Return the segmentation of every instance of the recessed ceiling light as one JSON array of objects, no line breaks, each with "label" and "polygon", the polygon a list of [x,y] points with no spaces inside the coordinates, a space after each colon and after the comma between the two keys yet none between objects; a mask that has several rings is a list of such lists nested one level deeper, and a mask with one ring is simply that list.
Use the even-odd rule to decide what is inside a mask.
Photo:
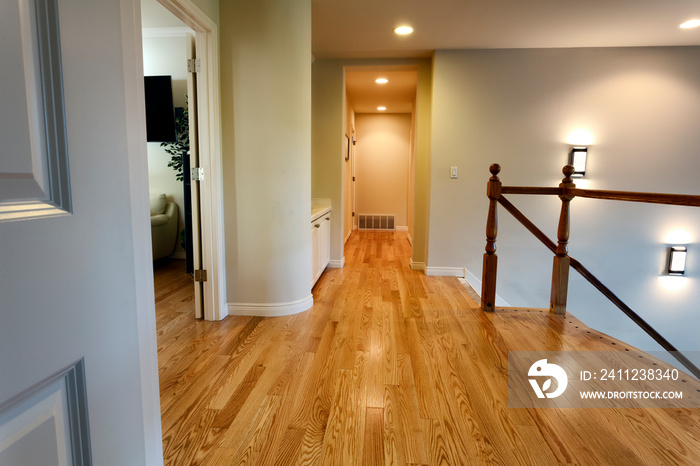
[{"label": "recessed ceiling light", "polygon": [[388,83],[388,79],[386,78],[379,78],[374,81],[378,84],[384,84]]},{"label": "recessed ceiling light", "polygon": [[680,26],[680,28],[686,29],[688,28],[692,28],[700,26],[700,20],[696,19],[695,19],[684,22]]},{"label": "recessed ceiling light", "polygon": [[386,111],[386,107],[384,106],[380,106],[376,108],[378,109],[376,110],[382,111]]},{"label": "recessed ceiling light", "polygon": [[413,28],[409,26],[400,26],[395,28],[394,31],[396,34],[403,35],[411,34],[413,32]]}]

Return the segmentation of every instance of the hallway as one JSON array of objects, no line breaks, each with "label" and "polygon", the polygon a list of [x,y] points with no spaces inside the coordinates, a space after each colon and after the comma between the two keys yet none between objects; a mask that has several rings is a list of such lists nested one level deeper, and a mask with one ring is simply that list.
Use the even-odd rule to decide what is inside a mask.
[{"label": "hallway", "polygon": [[482,313],[468,291],[455,277],[428,277],[409,268],[410,248],[405,232],[354,232],[345,247],[346,267],[326,270],[314,289],[314,308],[297,315],[277,318],[229,317],[220,322],[197,321],[193,316],[189,277],[171,272],[167,266],[156,270],[156,297],[159,365],[165,465],[277,464],[369,465],[560,464],[700,464],[700,414],[695,410],[645,409],[508,409],[507,350],[625,350],[625,344],[587,328],[573,316],[561,317],[528,310],[503,310],[492,314]]}]

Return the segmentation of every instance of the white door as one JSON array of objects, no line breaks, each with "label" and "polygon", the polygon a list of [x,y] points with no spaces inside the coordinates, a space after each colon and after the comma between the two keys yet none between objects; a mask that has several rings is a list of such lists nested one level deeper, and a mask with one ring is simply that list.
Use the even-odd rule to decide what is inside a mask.
[{"label": "white door", "polygon": [[[157,369],[143,362],[156,355],[144,350],[143,342],[155,341],[155,332],[141,326],[142,292],[150,286],[147,282],[150,250],[145,162],[136,157],[130,126],[133,119],[143,118],[143,108],[135,108],[134,81],[125,79],[125,64],[138,54],[138,47],[125,48],[121,39],[124,29],[136,29],[135,10],[126,0],[103,0],[91,2],[3,0],[0,10],[0,61],[0,101],[13,100],[0,111],[0,344],[0,464],[10,466],[35,464],[58,465],[91,464],[114,466],[147,464],[148,451],[158,451]],[[156,398],[148,389],[145,379],[155,379]],[[141,82],[139,103],[143,106],[143,86]]]},{"label": "white door", "polygon": [[[193,244],[194,284],[195,317],[202,318],[204,314],[203,307],[204,280],[207,278],[204,272],[205,268],[202,261],[201,209],[200,202],[200,183],[197,170],[192,174],[183,174],[191,177],[191,198],[192,212],[191,231]],[[188,77],[187,81],[190,143],[190,167],[197,169],[200,165],[199,161],[198,114],[197,72],[201,65],[197,62],[196,41],[194,34],[187,34],[187,41]]]}]

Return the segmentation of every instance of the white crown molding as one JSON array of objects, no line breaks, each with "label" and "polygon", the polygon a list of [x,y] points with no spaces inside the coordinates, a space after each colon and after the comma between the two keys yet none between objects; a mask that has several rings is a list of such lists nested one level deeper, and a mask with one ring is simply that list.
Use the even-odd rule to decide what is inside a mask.
[{"label": "white crown molding", "polygon": [[169,27],[147,28],[142,29],[142,37],[155,38],[178,37],[184,37],[188,34],[194,34],[194,31],[188,27]]},{"label": "white crown molding", "polygon": [[291,302],[283,303],[227,303],[228,315],[253,316],[269,317],[284,316],[295,314],[308,310],[313,306],[313,295],[310,295],[303,299]]}]

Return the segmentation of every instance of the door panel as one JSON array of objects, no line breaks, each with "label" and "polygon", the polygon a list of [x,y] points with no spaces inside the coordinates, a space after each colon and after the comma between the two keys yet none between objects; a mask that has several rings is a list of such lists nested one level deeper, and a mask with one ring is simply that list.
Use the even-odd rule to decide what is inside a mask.
[{"label": "door panel", "polygon": [[[197,76],[195,64],[193,71],[188,72],[188,97],[190,148],[190,167],[200,167],[199,158],[198,113]],[[201,215],[200,198],[200,182],[192,180],[190,189],[192,210],[191,223],[191,229],[193,248],[193,261],[195,270],[203,270],[202,255]],[[195,316],[200,319],[204,316],[203,307],[203,300],[204,287],[203,282],[194,280]],[[187,60],[197,60],[196,41],[194,34],[187,34]],[[186,172],[185,176],[192,176]]]},{"label": "door panel", "polygon": [[54,1],[15,0],[3,2],[0,11],[0,29],[2,36],[0,43],[0,55],[3,64],[0,68],[0,101],[6,110],[0,118],[0,221],[63,215],[70,211],[70,202],[64,108],[57,9]]},{"label": "door panel", "polygon": [[[146,465],[146,451],[144,410],[153,409],[152,401],[143,390],[144,376],[153,373],[153,368],[142,369],[139,306],[137,281],[136,250],[149,254],[148,237],[134,239],[134,230],[148,232],[147,180],[141,181],[143,216],[134,216],[131,183],[131,164],[139,161],[130,145],[127,123],[143,116],[143,107],[126,109],[130,98],[125,89],[125,50],[121,39],[123,30],[136,20],[119,16],[126,0],[97,0],[89,3],[39,0],[57,6],[65,109],[66,156],[70,164],[70,186],[72,213],[56,217],[0,223],[0,406],[4,407],[62,369],[84,360],[85,396],[92,458],[95,465]],[[38,425],[37,438],[45,439],[59,435],[58,423]],[[0,117],[0,127],[15,114],[7,108]],[[25,151],[2,155],[10,160],[27,156]],[[2,17],[11,1],[2,2]],[[12,422],[3,417],[3,428]],[[154,331],[145,337],[155,340]],[[14,84],[2,82],[11,89]]]}]

